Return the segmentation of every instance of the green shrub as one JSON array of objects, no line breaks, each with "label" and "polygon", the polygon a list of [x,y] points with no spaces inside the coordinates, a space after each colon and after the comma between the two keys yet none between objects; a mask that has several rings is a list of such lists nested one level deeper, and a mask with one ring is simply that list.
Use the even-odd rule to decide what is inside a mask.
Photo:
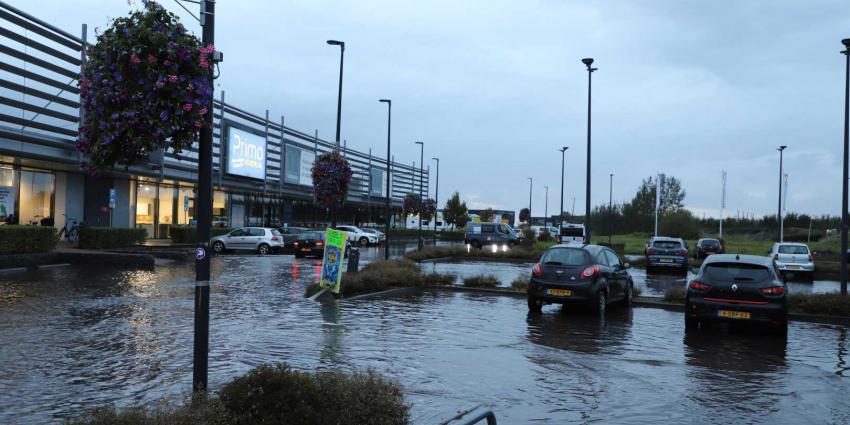
[{"label": "green shrub", "polygon": [[492,275],[478,275],[464,278],[463,281],[464,286],[468,287],[483,288],[495,288],[499,286],[500,282],[496,276]]},{"label": "green shrub", "polygon": [[682,286],[677,286],[666,289],[663,300],[666,302],[675,303],[683,303],[686,297],[687,291],[686,287]]},{"label": "green shrub", "polygon": [[525,260],[531,262],[539,260],[543,252],[547,248],[551,246],[552,242],[536,242],[528,246],[515,246],[505,251],[500,250],[493,252],[490,246],[485,247],[482,249],[468,249],[465,247],[439,247],[429,246],[420,251],[412,251],[406,254],[405,258],[418,262],[431,259],[452,258],[456,259],[461,258],[467,258],[471,259],[480,258],[508,259],[517,260]]},{"label": "green shrub", "polygon": [[80,229],[79,248],[96,249],[108,249],[126,247],[138,244],[144,241],[147,236],[146,230],[142,228],[125,228],[103,227],[93,227],[87,226]]},{"label": "green shrub", "polygon": [[19,225],[4,225],[0,227],[0,254],[45,253],[51,251],[55,248],[58,238],[56,228],[45,226]]},{"label": "green shrub", "polygon": [[[170,226],[170,233],[172,242],[177,243],[193,244],[197,243],[197,227],[181,225],[182,226]],[[213,227],[211,230],[211,237],[222,235],[228,233],[233,230],[233,228],[223,227]]]},{"label": "green shrub", "polygon": [[536,241],[536,235],[533,229],[529,228],[526,228],[521,231],[523,236],[521,241],[521,245],[528,247],[533,246]]},{"label": "green shrub", "polygon": [[836,316],[850,316],[850,296],[844,296],[839,293],[826,293],[822,294],[791,294],[788,299],[789,303],[789,311],[793,313],[814,314]]},{"label": "green shrub", "polygon": [[86,413],[83,417],[69,422],[70,425],[192,425],[196,424],[215,425],[226,425],[232,423],[227,412],[222,407],[216,398],[204,400],[200,395],[195,401],[179,406],[160,405],[152,408],[134,407],[118,411],[112,407],[101,407]]},{"label": "green shrub", "polygon": [[524,292],[527,291],[529,285],[529,281],[527,278],[519,277],[517,278],[511,282],[511,288],[516,291],[520,292]]},{"label": "green shrub", "polygon": [[305,290],[305,292],[304,297],[307,298],[311,297],[320,291],[321,291],[322,287],[317,283],[313,283],[308,286]]},{"label": "green shrub", "polygon": [[661,217],[659,226],[661,234],[672,237],[677,237],[688,240],[697,239],[700,237],[700,230],[697,221],[690,211],[683,209],[675,212],[665,214]]},{"label": "green shrub", "polygon": [[357,294],[382,291],[392,287],[422,287],[426,284],[416,262],[406,259],[389,260],[377,261],[369,264],[357,273],[343,275],[341,289],[342,294],[348,296]]},{"label": "green shrub", "polygon": [[423,275],[423,281],[428,285],[453,285],[456,280],[456,276],[450,274],[442,273],[432,272]]},{"label": "green shrub", "polygon": [[327,424],[339,425],[354,424],[391,425],[409,423],[409,406],[405,402],[402,388],[396,382],[389,380],[370,370],[365,373],[318,372],[312,373],[296,371],[285,365],[259,367],[225,385],[218,394],[223,408],[232,415],[232,424]]}]

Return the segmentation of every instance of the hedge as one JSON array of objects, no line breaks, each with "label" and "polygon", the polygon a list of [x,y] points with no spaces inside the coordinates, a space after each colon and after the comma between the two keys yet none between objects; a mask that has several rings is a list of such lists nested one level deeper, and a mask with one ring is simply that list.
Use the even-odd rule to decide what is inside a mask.
[{"label": "hedge", "polygon": [[19,225],[4,225],[0,227],[0,254],[44,253],[52,251],[55,247],[58,240],[57,232],[55,228],[47,226]]},{"label": "hedge", "polygon": [[[193,244],[197,243],[197,227],[193,226],[171,226],[170,228],[171,240],[175,243],[184,243]],[[225,227],[213,227],[211,230],[211,237],[226,234],[233,230],[233,228]]]},{"label": "hedge", "polygon": [[87,226],[80,229],[79,248],[94,249],[105,249],[120,248],[135,245],[144,241],[147,236],[146,230],[142,228],[125,228],[103,227],[91,227]]}]

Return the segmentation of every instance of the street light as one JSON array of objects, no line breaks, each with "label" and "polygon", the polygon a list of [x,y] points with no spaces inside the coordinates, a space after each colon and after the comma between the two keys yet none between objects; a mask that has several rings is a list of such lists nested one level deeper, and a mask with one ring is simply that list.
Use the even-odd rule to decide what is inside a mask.
[{"label": "street light", "polygon": [[436,247],[437,241],[437,215],[439,203],[438,202],[439,178],[439,166],[440,160],[435,156],[432,160],[436,161],[436,169],[435,192],[435,208],[433,220],[434,222],[434,244]]},{"label": "street light", "polygon": [[587,134],[587,156],[586,179],[586,205],[585,228],[585,242],[590,244],[591,236],[591,150],[591,74],[598,69],[591,66],[594,61],[592,58],[585,58],[581,60],[586,66],[588,73],[588,77]]},{"label": "street light", "polygon": [[420,182],[419,186],[419,218],[418,222],[419,244],[419,249],[421,250],[423,246],[422,231],[422,211],[424,206],[423,191],[424,169],[424,143],[420,141],[416,141],[415,144],[420,145],[420,174],[419,178]]},{"label": "street light", "polygon": [[778,228],[778,241],[782,243],[783,235],[781,222],[782,220],[782,195],[783,165],[783,152],[787,147],[786,145],[782,145],[777,149],[780,153],[779,176],[779,188],[778,203],[777,220]]},{"label": "street light", "polygon": [[561,182],[560,200],[559,219],[559,235],[562,229],[560,229],[563,225],[563,217],[564,185],[564,165],[565,153],[568,149],[567,145],[558,150],[562,153],[562,159]]},{"label": "street light", "polygon": [[336,149],[339,150],[340,144],[341,120],[341,105],[342,97],[343,75],[344,52],[345,48],[345,44],[343,41],[331,40],[327,40],[328,45],[340,46],[340,69],[339,73],[338,96],[336,131]]},{"label": "street light", "polygon": [[390,227],[391,205],[390,201],[392,194],[390,177],[391,173],[391,109],[392,101],[389,99],[380,99],[379,102],[386,103],[388,107],[387,136],[387,168],[386,185],[387,189],[385,208],[386,208],[385,239],[384,255],[386,260],[388,260],[390,255],[389,247],[390,239]]},{"label": "street light", "polygon": [[548,223],[548,191],[549,187],[548,186],[544,186],[546,195],[545,196],[544,220],[544,227],[547,227]]},{"label": "street light", "polygon": [[609,235],[608,242],[610,246],[612,242],[613,220],[613,215],[612,200],[613,178],[614,174],[612,173],[610,174],[609,193]]},{"label": "street light", "polygon": [[850,130],[850,97],[850,39],[843,39],[842,43],[846,49],[842,51],[846,58],[845,81],[845,98],[843,162],[842,202],[841,213],[842,222],[840,279],[841,285],[841,295],[847,295],[847,276],[848,272],[847,268],[848,254],[848,217],[847,213],[848,207],[848,151],[850,148],[848,145],[848,133]]},{"label": "street light", "polygon": [[532,215],[531,212],[532,200],[532,196],[533,178],[531,177],[527,177],[530,183],[529,190],[529,203],[528,212],[527,225],[530,230],[531,227],[531,219]]}]

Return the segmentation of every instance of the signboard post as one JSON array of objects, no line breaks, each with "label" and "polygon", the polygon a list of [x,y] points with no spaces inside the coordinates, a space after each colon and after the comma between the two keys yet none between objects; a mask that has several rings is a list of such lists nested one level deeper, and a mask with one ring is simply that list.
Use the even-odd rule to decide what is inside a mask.
[{"label": "signboard post", "polygon": [[326,230],[326,238],[323,257],[320,286],[324,288],[329,288],[332,293],[339,294],[341,282],[342,272],[341,268],[345,250],[347,238],[347,232],[335,230],[330,228]]},{"label": "signboard post", "polygon": [[109,201],[108,199],[109,207],[109,227],[112,227],[113,215],[113,211],[116,206],[116,191],[114,188],[110,188],[109,191]]}]

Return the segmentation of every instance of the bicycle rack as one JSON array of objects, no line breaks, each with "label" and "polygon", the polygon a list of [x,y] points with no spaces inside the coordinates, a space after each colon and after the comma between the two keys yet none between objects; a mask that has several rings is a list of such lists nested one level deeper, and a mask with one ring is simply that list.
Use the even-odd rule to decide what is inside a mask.
[{"label": "bicycle rack", "polygon": [[478,406],[474,408],[460,413],[456,416],[439,425],[472,425],[486,419],[488,425],[497,425],[496,417],[494,413],[490,408],[483,406]]}]

